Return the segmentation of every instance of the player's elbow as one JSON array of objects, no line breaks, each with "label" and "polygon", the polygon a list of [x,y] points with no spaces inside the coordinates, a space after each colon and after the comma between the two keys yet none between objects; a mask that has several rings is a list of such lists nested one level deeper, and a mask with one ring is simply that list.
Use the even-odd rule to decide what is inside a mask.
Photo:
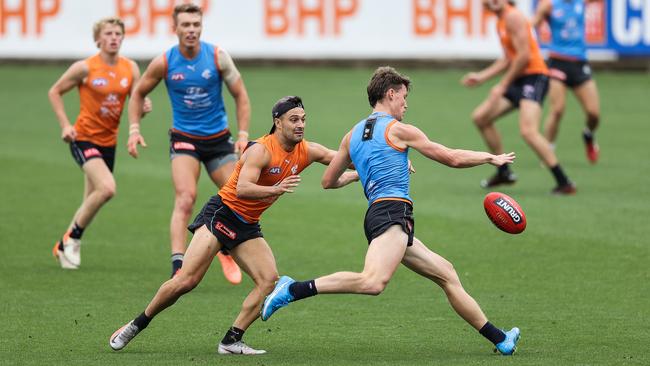
[{"label": "player's elbow", "polygon": [[329,189],[336,188],[335,186],[336,181],[334,181],[331,179],[327,177],[323,177],[321,184],[324,190],[325,189]]},{"label": "player's elbow", "polygon": [[52,86],[48,91],[48,97],[51,101],[53,99],[61,96],[61,94],[56,86]]}]

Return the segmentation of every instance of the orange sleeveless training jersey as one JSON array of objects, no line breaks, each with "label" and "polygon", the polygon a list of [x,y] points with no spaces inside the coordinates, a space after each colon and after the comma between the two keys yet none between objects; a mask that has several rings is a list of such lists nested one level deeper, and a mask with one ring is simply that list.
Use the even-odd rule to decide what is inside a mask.
[{"label": "orange sleeveless training jersey", "polygon": [[[541,54],[538,42],[535,36],[530,22],[526,19],[526,24],[528,36],[528,40],[530,51],[530,59],[528,64],[521,75],[540,74],[548,75],[548,69]],[[519,10],[510,5],[506,4],[503,15],[497,20],[497,31],[504,51],[508,60],[512,60],[516,53],[511,40],[510,36],[507,31],[505,23],[505,16],[508,12],[513,11],[519,12]]]},{"label": "orange sleeveless training jersey", "polygon": [[98,54],[85,60],[89,70],[87,77],[79,87],[80,105],[80,112],[74,126],[77,133],[77,140],[88,141],[100,146],[116,146],[118,128],[126,97],[130,91],[133,79],[133,73],[130,60],[120,56],[116,65],[111,66],[104,63]]},{"label": "orange sleeveless training jersey", "polygon": [[[263,145],[271,155],[271,160],[269,164],[262,169],[257,184],[264,186],[272,186],[277,184],[290,175],[295,175],[299,173],[303,170],[310,164],[308,156],[308,143],[304,140],[297,144],[292,152],[285,151],[282,147],[274,134],[264,136],[254,141]],[[279,196],[270,197],[265,199],[253,200],[237,198],[236,191],[237,183],[242,166],[241,159],[237,163],[234,171],[225,186],[220,189],[218,193],[221,197],[223,202],[232,210],[249,223],[258,222],[262,213],[268,208],[277,200]]]}]

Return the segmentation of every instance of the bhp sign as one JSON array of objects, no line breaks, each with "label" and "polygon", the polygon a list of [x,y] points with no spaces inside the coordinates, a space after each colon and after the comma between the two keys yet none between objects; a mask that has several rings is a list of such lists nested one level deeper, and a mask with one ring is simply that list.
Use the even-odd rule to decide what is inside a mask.
[{"label": "bhp sign", "polygon": [[[502,53],[495,31],[495,17],[483,10],[480,0],[193,0],[204,8],[203,40],[221,45],[237,58],[468,58],[488,59],[500,57]],[[124,20],[127,33],[122,52],[127,57],[151,58],[160,54],[177,42],[172,26],[171,14],[174,6],[187,0],[0,0],[0,58],[85,58],[97,51],[92,40],[92,26],[95,21],[105,16],[119,16]],[[607,51],[622,55],[650,55],[650,0],[605,0],[586,3],[586,36],[590,48]],[[527,14],[532,14],[534,0],[518,0],[517,4]],[[548,39],[548,31],[540,30],[541,40]]]}]

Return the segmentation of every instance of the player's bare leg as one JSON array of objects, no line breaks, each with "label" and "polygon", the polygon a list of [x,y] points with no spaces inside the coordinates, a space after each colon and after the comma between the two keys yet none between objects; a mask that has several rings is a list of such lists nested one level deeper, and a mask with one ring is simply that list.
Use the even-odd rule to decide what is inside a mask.
[{"label": "player's bare leg", "polygon": [[90,159],[83,166],[85,177],[84,198],[81,205],[76,212],[68,229],[61,239],[55,245],[53,249],[53,253],[58,260],[63,269],[77,269],[80,265],[80,241],[83,233],[102,206],[115,195],[116,187],[114,178],[106,163],[101,159]]},{"label": "player's bare leg", "polygon": [[[511,111],[514,107],[509,100],[504,97],[495,98],[489,97],[474,110],[472,115],[472,119],[489,149],[494,154],[502,154],[504,150],[501,141],[500,135],[494,124],[497,119]],[[510,170],[509,165],[505,164],[497,168],[497,173],[487,179],[481,180],[480,185],[485,188],[490,188],[501,185],[509,185],[516,182],[516,177]]]},{"label": "player's bare leg", "polygon": [[190,221],[197,193],[197,183],[200,173],[200,162],[192,156],[180,154],[175,156],[171,161],[172,180],[174,185],[175,194],[174,207],[170,222],[170,235],[172,259],[172,276],[180,269],[183,262],[183,257],[186,250],[187,232],[187,226]]},{"label": "player's bare leg", "polygon": [[231,251],[232,256],[253,281],[255,286],[245,299],[241,309],[232,326],[226,333],[218,347],[218,352],[222,354],[260,354],[266,352],[262,350],[255,350],[241,341],[245,331],[259,316],[259,310],[266,296],[272,291],[279,276],[277,270],[275,260],[271,249],[263,238],[255,238],[241,244]]},{"label": "player's bare leg", "polygon": [[595,141],[594,134],[600,123],[600,108],[599,97],[595,81],[593,79],[587,81],[574,89],[574,92],[586,115],[586,127],[583,133],[583,137],[585,144],[587,156],[588,160],[592,163],[596,163],[599,157],[599,146]]},{"label": "player's bare leg", "polygon": [[196,230],[186,253],[183,268],[172,278],[163,283],[143,313],[116,331],[111,337],[109,343],[114,350],[119,350],[123,348],[141,331],[147,327],[152,318],[173,304],[183,295],[189,292],[199,284],[207,271],[216,253],[222,247],[216,238],[204,225]]},{"label": "player's bare leg", "polygon": [[[230,283],[235,284],[241,283],[242,275],[240,268],[230,255],[223,251],[217,252],[217,257],[221,265],[224,276]],[[209,174],[213,182],[220,188],[224,186],[234,170],[236,164],[236,160],[231,160],[223,164],[220,164],[217,168],[212,170]]]},{"label": "player's bare leg", "polygon": [[544,124],[544,136],[552,145],[555,144],[561,119],[565,111],[566,101],[566,88],[563,82],[553,79],[551,79],[549,83],[549,92],[550,108]]},{"label": "player's bare leg", "polygon": [[445,293],[452,307],[456,312],[460,316],[478,331],[488,320],[477,303],[464,289],[456,272],[452,264],[444,258],[429,249],[419,240],[416,237],[412,246],[407,248],[402,263],[411,270],[429,279],[439,285]]},{"label": "player's bare leg", "polygon": [[524,140],[545,164],[549,168],[557,165],[558,161],[553,150],[552,149],[550,143],[539,131],[539,123],[542,113],[542,109],[540,104],[534,101],[522,99],[520,102],[519,125],[521,135]]},{"label": "player's bare leg", "polygon": [[519,337],[519,328],[514,328],[506,333],[490,323],[478,304],[464,289],[452,264],[441,256],[428,249],[419,239],[414,238],[413,245],[406,250],[402,263],[410,269],[424,277],[429,279],[439,285],[445,293],[452,308],[468,323],[494,344],[499,351],[504,354],[511,354],[514,350]]},{"label": "player's bare leg", "polygon": [[350,293],[372,295],[376,296],[382,293],[398,266],[405,252],[408,238],[406,234],[399,225],[394,225],[385,232],[370,243],[365,259],[364,267],[362,272],[339,272],[315,279],[315,284],[319,294],[330,293]]},{"label": "player's bare leg", "polygon": [[549,141],[539,133],[539,122],[541,118],[542,110],[541,105],[534,101],[522,99],[520,103],[520,115],[519,122],[520,132],[525,142],[529,145],[551,172],[556,182],[556,187],[551,191],[553,194],[570,195],[576,193],[575,185],[571,182],[561,167]]}]

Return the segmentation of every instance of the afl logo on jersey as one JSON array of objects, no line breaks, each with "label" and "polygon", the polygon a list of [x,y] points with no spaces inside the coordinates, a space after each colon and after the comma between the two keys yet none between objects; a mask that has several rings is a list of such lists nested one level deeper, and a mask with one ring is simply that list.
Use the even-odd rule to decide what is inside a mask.
[{"label": "afl logo on jersey", "polygon": [[108,83],[107,79],[103,78],[92,79],[92,85],[97,87],[106,86]]},{"label": "afl logo on jersey", "polygon": [[271,167],[269,170],[269,174],[271,174],[276,175],[281,173],[281,168],[279,167]]},{"label": "afl logo on jersey", "polygon": [[185,77],[183,73],[175,73],[171,75],[170,79],[173,81],[181,81],[185,79]]},{"label": "afl logo on jersey", "polygon": [[128,78],[125,77],[120,80],[120,86],[123,88],[127,88],[129,84]]}]

